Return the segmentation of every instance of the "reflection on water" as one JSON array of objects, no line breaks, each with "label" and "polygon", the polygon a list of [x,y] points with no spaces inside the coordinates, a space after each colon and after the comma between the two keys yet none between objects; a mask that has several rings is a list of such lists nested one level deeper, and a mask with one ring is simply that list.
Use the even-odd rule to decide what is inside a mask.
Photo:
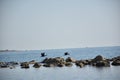
[{"label": "reflection on water", "polygon": [[88,66],[81,68],[75,66],[75,65],[72,67],[61,67],[63,68],[55,67],[49,67],[51,68],[42,67],[37,69],[32,67],[32,64],[30,68],[31,69],[21,69],[20,67],[16,67],[15,69],[4,68],[6,69],[0,69],[0,80],[119,80],[120,78],[119,73],[120,75],[120,66],[116,66],[106,67],[98,68],[90,66]]}]

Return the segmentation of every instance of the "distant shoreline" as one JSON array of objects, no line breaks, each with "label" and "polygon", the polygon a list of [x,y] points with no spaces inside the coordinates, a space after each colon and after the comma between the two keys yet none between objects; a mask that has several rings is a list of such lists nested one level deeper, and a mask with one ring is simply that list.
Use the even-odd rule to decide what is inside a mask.
[{"label": "distant shoreline", "polygon": [[[32,50],[11,50],[7,49],[5,50],[0,50],[0,52],[12,52],[25,51],[35,51],[31,49]],[[83,48],[102,48],[115,47],[120,47],[120,46],[101,46],[97,47],[81,47],[75,49]],[[43,50],[59,50],[61,49],[38,49],[40,50],[42,51]],[[76,48],[60,48],[63,49],[74,49]],[[35,49],[35,50],[39,50],[37,49]]]}]

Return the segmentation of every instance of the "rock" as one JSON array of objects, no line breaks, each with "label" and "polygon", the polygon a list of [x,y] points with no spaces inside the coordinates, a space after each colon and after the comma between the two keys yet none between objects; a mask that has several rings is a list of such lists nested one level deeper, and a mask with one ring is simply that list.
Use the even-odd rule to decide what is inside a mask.
[{"label": "rock", "polygon": [[28,63],[30,64],[35,64],[36,63],[35,60],[33,60]]},{"label": "rock", "polygon": [[95,62],[105,60],[101,55],[96,56],[93,60],[93,62]]},{"label": "rock", "polygon": [[28,62],[25,62],[21,63],[21,68],[29,68],[29,63]]},{"label": "rock", "polygon": [[0,68],[5,68],[9,67],[7,63],[5,62],[0,62]]},{"label": "rock", "polygon": [[75,62],[76,60],[70,57],[69,57],[64,61],[69,62]]},{"label": "rock", "polygon": [[98,67],[110,67],[110,63],[106,61],[98,61],[100,62],[96,62],[95,66]]},{"label": "rock", "polygon": [[81,68],[85,66],[82,62],[77,62],[75,63],[77,67],[78,66]]},{"label": "rock", "polygon": [[91,59],[87,60],[86,61],[87,64],[85,65],[91,65],[92,61]]},{"label": "rock", "polygon": [[104,58],[100,55],[99,55],[95,57],[91,62],[92,65],[98,67],[110,67],[110,61],[109,60]]},{"label": "rock", "polygon": [[59,67],[63,67],[64,65],[65,64],[60,64],[62,63],[56,65]]},{"label": "rock", "polygon": [[44,63],[52,64],[63,63],[64,62],[64,58],[57,57],[55,58],[46,58],[41,62]]},{"label": "rock", "polygon": [[[47,67],[48,65],[54,65],[54,66],[58,66],[59,67],[59,66],[63,66],[65,62],[64,60],[64,58],[56,57],[56,58],[47,58],[43,60],[42,63],[44,63],[47,64]],[[46,66],[46,65],[45,66]]]},{"label": "rock", "polygon": [[65,52],[64,55],[71,55],[67,52]]},{"label": "rock", "polygon": [[45,64],[42,66],[47,67],[56,67],[52,64]]},{"label": "rock", "polygon": [[38,68],[42,65],[39,63],[35,63],[33,66],[33,67]]},{"label": "rock", "polygon": [[13,62],[7,62],[8,65],[13,66],[20,64],[17,62],[11,61]]},{"label": "rock", "polygon": [[116,59],[118,60],[114,60],[112,63],[112,65],[116,66],[120,66],[120,60]]},{"label": "rock", "polygon": [[66,61],[65,66],[70,67],[73,65],[71,62],[67,62]]}]

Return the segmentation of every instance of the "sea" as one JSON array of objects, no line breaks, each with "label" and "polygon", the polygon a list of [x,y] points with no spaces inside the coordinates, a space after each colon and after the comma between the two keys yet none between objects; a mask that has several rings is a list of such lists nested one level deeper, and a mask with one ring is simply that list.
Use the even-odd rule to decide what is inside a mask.
[{"label": "sea", "polygon": [[[86,66],[82,68],[78,67],[74,65],[71,67],[50,67],[48,68],[44,67],[36,68],[38,69],[31,67],[34,65],[30,65],[30,68],[28,69],[21,69],[21,67],[20,66],[16,66],[14,69],[6,68],[0,68],[0,80],[120,80],[120,66],[112,66],[112,65],[109,67],[100,67]],[[77,60],[92,59],[96,57],[97,55],[101,55],[106,58],[112,58],[118,56],[120,56],[120,46],[115,46],[113,47],[95,47],[77,48],[62,49],[58,49],[40,50],[34,50],[16,51],[12,51],[0,52],[0,61],[7,62],[15,61],[16,62],[26,62],[34,60],[38,62],[40,62],[46,58],[60,57],[67,58],[67,57],[71,57]],[[42,57],[41,58],[41,53],[43,52],[48,56]],[[65,56],[64,53],[67,52],[71,55],[69,55]]]}]

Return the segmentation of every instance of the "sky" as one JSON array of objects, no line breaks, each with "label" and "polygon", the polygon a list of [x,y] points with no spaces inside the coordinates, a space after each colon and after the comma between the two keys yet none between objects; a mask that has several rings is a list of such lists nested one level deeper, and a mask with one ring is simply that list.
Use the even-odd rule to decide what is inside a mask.
[{"label": "sky", "polygon": [[0,49],[25,50],[51,49],[72,48],[89,47],[116,46],[120,46],[120,0],[0,0]]}]

